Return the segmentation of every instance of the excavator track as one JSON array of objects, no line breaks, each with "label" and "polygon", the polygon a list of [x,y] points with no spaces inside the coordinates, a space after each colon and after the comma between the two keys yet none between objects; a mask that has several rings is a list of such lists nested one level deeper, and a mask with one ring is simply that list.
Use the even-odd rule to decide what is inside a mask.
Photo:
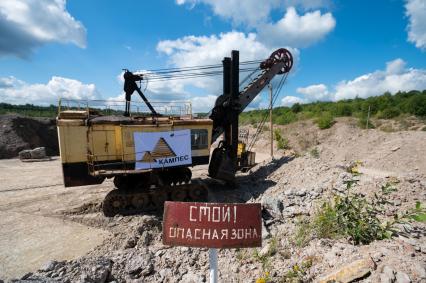
[{"label": "excavator track", "polygon": [[108,217],[112,217],[116,215],[128,215],[144,213],[153,213],[162,211],[165,201],[185,201],[206,202],[208,199],[208,192],[207,188],[204,184],[197,182],[175,185],[169,185],[160,187],[145,189],[138,191],[132,190],[114,189],[107,194],[103,202],[102,207],[104,215]]}]

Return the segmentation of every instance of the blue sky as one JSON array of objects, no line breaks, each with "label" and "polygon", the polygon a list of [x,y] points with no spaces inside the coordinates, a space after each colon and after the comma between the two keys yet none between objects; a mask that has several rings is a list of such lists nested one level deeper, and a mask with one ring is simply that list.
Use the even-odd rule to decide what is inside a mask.
[{"label": "blue sky", "polygon": [[[60,97],[113,99],[121,96],[122,84],[118,78],[122,69],[141,70],[209,64],[218,64],[233,49],[238,49],[242,59],[263,59],[279,46],[289,48],[295,55],[297,63],[280,96],[278,105],[290,105],[295,102],[307,102],[319,100],[336,100],[358,96],[363,97],[401,90],[426,89],[426,0],[331,1],[327,0],[268,0],[262,1],[204,0],[150,1],[125,0],[121,1],[45,0],[35,1],[5,0],[0,3],[0,98],[1,102],[46,104],[53,103]],[[166,82],[148,85],[147,94],[154,100],[192,100],[197,111],[208,110],[221,92],[221,79]],[[256,108],[268,105],[265,97],[255,101],[251,107]]]}]

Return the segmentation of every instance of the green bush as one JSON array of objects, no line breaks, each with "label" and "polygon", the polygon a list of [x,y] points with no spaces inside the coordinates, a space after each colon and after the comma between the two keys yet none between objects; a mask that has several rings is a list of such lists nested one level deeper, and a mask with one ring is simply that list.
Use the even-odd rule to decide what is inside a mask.
[{"label": "green bush", "polygon": [[368,244],[376,240],[388,239],[399,232],[396,228],[395,224],[409,221],[426,222],[426,209],[420,202],[416,202],[415,207],[406,211],[401,215],[397,214],[393,215],[392,220],[388,221],[381,220],[387,211],[384,206],[392,203],[385,197],[398,190],[392,184],[388,183],[381,187],[381,194],[374,194],[373,200],[367,200],[363,195],[351,192],[351,187],[358,181],[354,180],[347,181],[347,191],[345,195],[335,195],[333,199],[324,201],[311,219],[303,219],[297,223],[297,229],[296,233],[295,244],[299,246],[305,246],[312,238],[346,238],[355,244]]},{"label": "green bush", "polygon": [[[359,128],[366,129],[367,125],[367,118],[365,117],[360,117],[358,120],[357,124]],[[375,128],[375,126],[372,122],[370,118],[368,125],[368,128],[371,129]]]},{"label": "green bush", "polygon": [[321,116],[316,119],[316,122],[319,128],[321,129],[325,129],[330,128],[334,123],[334,119],[330,112],[326,112],[321,115]]},{"label": "green bush", "polygon": [[420,96],[415,96],[411,97],[408,103],[408,112],[417,116],[426,116],[426,95],[418,95]]},{"label": "green bush", "polygon": [[334,115],[338,117],[351,116],[352,114],[352,108],[350,105],[345,103],[337,102],[337,103],[333,112],[334,112]]},{"label": "green bush", "polygon": [[297,113],[301,112],[303,110],[302,106],[298,103],[295,103],[291,108],[292,112]]},{"label": "green bush", "polygon": [[311,238],[348,238],[355,244],[368,244],[376,240],[380,240],[390,238],[392,234],[392,228],[390,223],[382,223],[378,217],[377,202],[369,202],[362,196],[358,194],[349,194],[343,197],[339,196],[335,196],[333,200],[329,200],[324,202],[317,211],[310,222],[306,221],[298,227],[297,235],[302,238],[295,243],[302,246],[308,243]]},{"label": "green bush", "polygon": [[280,149],[288,149],[289,147],[289,143],[288,139],[281,136],[281,132],[277,129],[275,129],[274,132],[275,139],[277,142],[277,148]]},{"label": "green bush", "polygon": [[285,112],[278,115],[278,117],[276,117],[275,122],[276,124],[283,125],[289,124],[296,121],[297,119],[297,118],[296,114],[290,111],[286,112]]},{"label": "green bush", "polygon": [[401,112],[398,108],[394,107],[390,107],[392,108],[387,108],[382,111],[379,111],[377,115],[377,118],[382,119],[391,119],[396,117],[400,115],[401,113]]}]

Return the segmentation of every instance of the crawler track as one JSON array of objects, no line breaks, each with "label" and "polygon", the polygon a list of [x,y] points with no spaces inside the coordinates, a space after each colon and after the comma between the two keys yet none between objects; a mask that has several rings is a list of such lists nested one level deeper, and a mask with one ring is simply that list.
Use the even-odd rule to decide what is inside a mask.
[{"label": "crawler track", "polygon": [[207,201],[208,195],[208,191],[205,185],[195,182],[191,183],[172,186],[170,185],[161,187],[146,189],[139,191],[131,191],[119,189],[114,189],[107,194],[103,202],[102,207],[104,215],[108,217],[112,217],[118,214],[123,215],[127,215],[151,212],[158,212],[163,209],[165,201],[199,201],[203,202]]}]

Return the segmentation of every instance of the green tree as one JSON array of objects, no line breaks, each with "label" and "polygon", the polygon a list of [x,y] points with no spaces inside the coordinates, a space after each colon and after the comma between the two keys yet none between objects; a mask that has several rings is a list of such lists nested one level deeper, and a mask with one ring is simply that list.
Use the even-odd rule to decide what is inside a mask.
[{"label": "green tree", "polygon": [[302,111],[303,109],[302,107],[299,103],[295,103],[291,108],[291,109],[293,112],[294,113],[298,113]]}]

